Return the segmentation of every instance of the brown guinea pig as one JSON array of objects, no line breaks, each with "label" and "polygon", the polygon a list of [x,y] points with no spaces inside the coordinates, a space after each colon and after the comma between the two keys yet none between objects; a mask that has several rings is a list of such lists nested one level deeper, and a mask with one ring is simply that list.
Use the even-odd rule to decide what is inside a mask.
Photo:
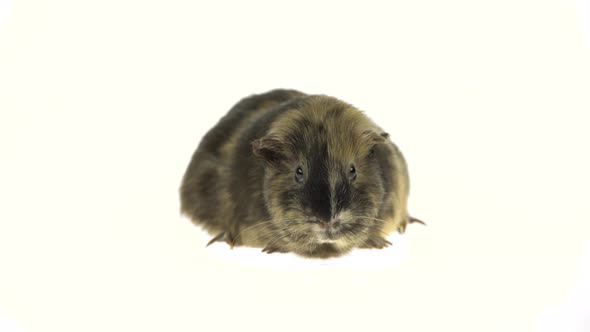
[{"label": "brown guinea pig", "polygon": [[389,139],[386,133],[355,107],[332,97],[321,95],[309,95],[293,90],[274,90],[267,93],[247,97],[239,102],[204,136],[192,158],[184,176],[180,190],[182,212],[215,237],[209,242],[224,241],[230,244],[262,248],[266,252],[292,252],[301,256],[323,258],[343,255],[354,248],[382,248],[391,244],[385,238],[394,231],[404,232],[407,223],[420,221],[409,216],[407,210],[409,183],[406,163],[400,151]]}]

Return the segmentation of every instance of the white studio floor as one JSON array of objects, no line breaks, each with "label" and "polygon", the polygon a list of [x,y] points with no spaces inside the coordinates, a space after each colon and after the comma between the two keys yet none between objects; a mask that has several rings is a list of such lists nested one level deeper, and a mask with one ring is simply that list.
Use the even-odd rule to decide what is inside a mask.
[{"label": "white studio floor", "polygon": [[[366,331],[590,331],[590,158],[588,154],[590,112],[590,4],[586,1],[501,1],[489,4],[459,0],[349,4],[334,2],[281,5],[275,2],[168,2],[158,5],[129,0],[91,3],[60,0],[54,2],[0,1],[0,225],[0,331]],[[358,251],[337,260],[307,260],[284,254],[266,255],[255,249],[230,249],[221,243],[205,248],[208,237],[179,215],[178,184],[199,139],[241,97],[279,87],[332,95],[358,106],[389,132],[408,160],[412,185],[410,211],[429,225],[410,225],[406,234],[389,238],[395,245],[385,250]]]}]

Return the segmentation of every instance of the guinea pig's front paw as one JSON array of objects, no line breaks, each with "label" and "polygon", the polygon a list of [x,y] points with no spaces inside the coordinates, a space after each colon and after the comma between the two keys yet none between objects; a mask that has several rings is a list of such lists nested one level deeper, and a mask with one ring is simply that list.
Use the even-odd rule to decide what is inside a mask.
[{"label": "guinea pig's front paw", "polygon": [[287,251],[277,247],[272,246],[268,246],[264,248],[263,247],[262,252],[266,252],[267,254],[271,254],[276,252],[279,253],[286,253]]},{"label": "guinea pig's front paw", "polygon": [[225,242],[229,244],[232,250],[235,244],[234,237],[232,237],[229,233],[225,232],[221,232],[209,241],[206,246],[207,247],[216,242]]},{"label": "guinea pig's front paw", "polygon": [[382,249],[386,247],[388,247],[393,244],[384,238],[380,237],[372,237],[365,241],[364,242],[360,247],[360,248],[373,249]]}]

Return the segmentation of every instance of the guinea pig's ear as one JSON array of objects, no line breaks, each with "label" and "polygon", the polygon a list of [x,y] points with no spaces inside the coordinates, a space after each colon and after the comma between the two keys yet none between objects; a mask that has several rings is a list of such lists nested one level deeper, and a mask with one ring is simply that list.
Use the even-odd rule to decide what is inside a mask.
[{"label": "guinea pig's ear", "polygon": [[277,137],[272,135],[268,135],[261,138],[257,139],[252,142],[252,148],[254,155],[262,158],[271,163],[276,163],[284,158],[284,154],[283,149],[284,145],[282,141]]},{"label": "guinea pig's ear", "polygon": [[386,142],[389,136],[389,134],[385,132],[381,133],[378,133],[374,131],[370,130],[366,131],[364,131],[362,135],[366,143],[372,146],[384,143]]},{"label": "guinea pig's ear", "polygon": [[385,132],[381,133],[378,133],[374,131],[370,130],[368,131],[363,132],[363,138],[366,144],[367,144],[368,150],[369,155],[373,155],[376,146],[377,146],[386,142],[389,136],[389,134]]}]

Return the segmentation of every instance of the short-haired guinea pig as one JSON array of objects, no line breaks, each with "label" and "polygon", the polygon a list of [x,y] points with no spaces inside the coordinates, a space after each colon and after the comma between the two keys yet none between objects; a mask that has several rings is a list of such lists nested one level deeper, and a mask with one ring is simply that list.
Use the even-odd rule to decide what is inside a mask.
[{"label": "short-haired guinea pig", "polygon": [[407,167],[403,156],[388,134],[355,107],[335,98],[323,95],[309,95],[293,90],[274,90],[242,99],[203,137],[189,164],[181,184],[180,193],[182,213],[215,237],[209,242],[224,241],[230,244],[262,248],[266,252],[291,252],[302,256],[323,258],[340,256],[355,248],[382,248],[392,244],[385,238],[394,231],[404,232],[408,223],[421,221],[409,216],[407,209],[409,182]]}]

